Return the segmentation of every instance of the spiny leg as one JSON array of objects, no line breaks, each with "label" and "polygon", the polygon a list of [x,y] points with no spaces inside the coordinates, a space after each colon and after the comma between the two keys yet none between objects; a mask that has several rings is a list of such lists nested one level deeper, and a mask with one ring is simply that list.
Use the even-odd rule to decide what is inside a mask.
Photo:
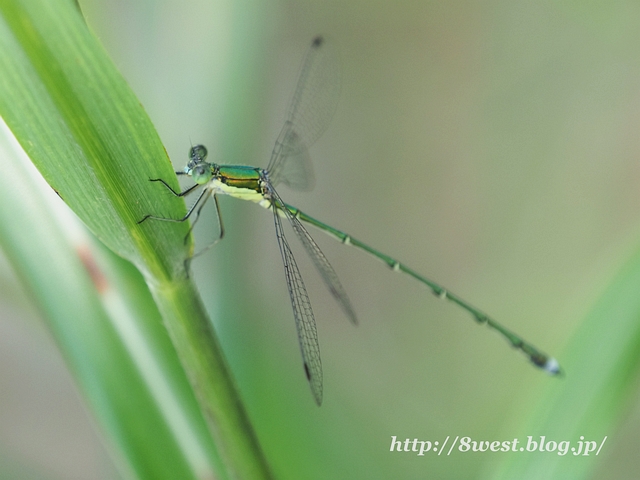
[{"label": "spiny leg", "polygon": [[[180,219],[174,219],[163,217],[156,216],[148,214],[136,223],[141,224],[147,220],[147,219],[151,219],[164,221],[177,222],[181,223],[187,220],[202,197],[206,193],[206,189],[201,193],[196,201],[192,206],[184,217]],[[195,184],[184,191],[179,193],[174,191],[163,179],[150,179],[149,181],[155,182],[160,181],[175,197],[183,197],[188,195],[194,191],[202,185],[198,184]]]},{"label": "spiny leg", "polygon": [[[169,222],[181,223],[185,221],[190,217],[193,212],[195,208],[200,202],[203,197],[208,193],[206,189],[201,192],[196,201],[189,209],[184,217],[177,219],[156,216],[149,214],[136,223],[140,224],[147,220],[147,219],[151,219]],[[192,192],[196,188],[200,186],[196,184],[195,186],[189,188],[186,192]],[[182,196],[181,194],[177,196]]]},{"label": "spiny leg", "polygon": [[184,219],[189,218],[198,205],[200,205],[196,211],[195,217],[192,221],[189,229],[185,237],[184,242],[186,244],[188,239],[194,228],[196,223],[200,217],[200,214],[203,208],[206,204],[210,196],[206,195],[208,192],[205,188],[194,203],[189,209]]},{"label": "spiny leg", "polygon": [[[136,223],[140,224],[149,219],[173,222],[183,222],[190,218],[195,210],[196,214],[184,239],[184,243],[186,244],[190,235],[192,232],[209,197],[205,196],[210,192],[205,187],[191,206],[183,218],[177,219],[147,215]],[[185,260],[185,268],[188,272],[189,263],[192,258],[200,255],[212,247],[224,237],[224,228],[217,196],[213,195],[216,208],[219,230],[219,235],[217,239],[199,252],[193,255],[192,257]],[[150,179],[150,181],[160,181],[175,197],[185,197],[203,185],[196,184],[181,192],[177,192],[162,179]],[[181,175],[185,172],[176,172],[177,175]]]},{"label": "spiny leg", "polygon": [[[218,201],[217,195],[214,194],[213,196],[216,209],[216,214],[218,221],[219,231],[219,237],[190,258],[194,258],[202,254],[211,248],[224,238],[224,228],[222,218]],[[204,202],[200,207],[196,213],[196,219],[192,223],[190,233],[195,223],[199,217],[200,213],[206,202]]]},{"label": "spiny leg", "polygon": [[[200,186],[200,184],[195,184],[184,191],[180,192],[178,192],[174,191],[172,187],[166,183],[163,179],[157,178],[159,179],[149,179],[149,181],[156,182],[161,182],[174,196],[181,197],[185,196],[191,193],[192,191]],[[185,173],[184,172],[176,172],[177,175],[181,175]]]}]

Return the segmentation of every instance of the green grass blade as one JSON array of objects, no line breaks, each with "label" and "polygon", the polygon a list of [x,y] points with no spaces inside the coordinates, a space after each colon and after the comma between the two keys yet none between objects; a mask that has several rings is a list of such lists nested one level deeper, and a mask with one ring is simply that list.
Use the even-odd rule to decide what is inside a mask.
[{"label": "green grass blade", "polygon": [[572,441],[571,447],[577,447],[581,436],[587,441],[596,441],[599,446],[607,435],[609,446],[605,441],[601,455],[575,455],[570,451],[564,456],[553,453],[514,454],[509,456],[501,467],[500,472],[492,477],[498,479],[533,479],[546,478],[579,479],[590,478],[595,463],[604,458],[622,418],[636,395],[636,380],[640,372],[640,287],[640,250],[624,266],[616,275],[582,322],[561,358],[566,366],[566,378],[549,386],[544,394],[540,396],[537,408],[522,431],[538,442],[543,434],[547,441]]},{"label": "green grass blade", "polygon": [[[174,178],[162,144],[138,101],[85,26],[78,12],[69,1],[25,2],[5,0],[0,5],[3,15],[0,33],[2,82],[1,111],[3,117],[31,159],[48,182],[95,234],[112,250],[131,261],[154,278],[171,278],[181,266],[175,259],[185,254],[182,240],[187,232],[187,225],[155,225],[142,229],[135,223],[151,210],[171,215],[185,214],[182,202],[157,193],[158,187],[147,181],[151,177]],[[163,242],[154,242],[160,236]]]},{"label": "green grass blade", "polygon": [[[0,243],[15,269],[45,314],[48,324],[87,400],[96,414],[102,428],[117,447],[121,464],[141,478],[199,478],[214,471],[215,451],[173,349],[161,324],[159,315],[141,276],[131,265],[92,241],[74,217],[59,214],[50,205],[59,201],[28,163],[20,158],[19,147],[9,145],[6,127],[2,126],[0,158],[3,174],[0,178],[0,203],[13,207],[0,209]],[[158,379],[157,371],[163,371],[162,379]]]},{"label": "green grass blade", "polygon": [[176,190],[178,185],[158,136],[140,104],[87,28],[75,4],[68,0],[1,0],[0,5],[0,114],[45,179],[105,245],[137,266],[145,277],[189,379],[214,438],[227,474],[237,478],[268,478],[270,474],[196,290],[184,271],[184,261],[192,246],[183,242],[189,225],[161,222],[136,223],[148,212],[177,219],[185,214],[183,201],[172,196],[160,185],[149,182],[149,178],[166,178]]}]

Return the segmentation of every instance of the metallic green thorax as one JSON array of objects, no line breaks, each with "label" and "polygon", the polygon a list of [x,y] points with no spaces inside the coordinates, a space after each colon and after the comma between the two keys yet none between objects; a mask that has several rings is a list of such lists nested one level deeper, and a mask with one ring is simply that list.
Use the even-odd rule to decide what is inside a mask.
[{"label": "metallic green thorax", "polygon": [[234,188],[252,190],[258,193],[263,193],[263,185],[260,168],[247,166],[225,165],[219,165],[214,175],[218,181],[230,187]]}]

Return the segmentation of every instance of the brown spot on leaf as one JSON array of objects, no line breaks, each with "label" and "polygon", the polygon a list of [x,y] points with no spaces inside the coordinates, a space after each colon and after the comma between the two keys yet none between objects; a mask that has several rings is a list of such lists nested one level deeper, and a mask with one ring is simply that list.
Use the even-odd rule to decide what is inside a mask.
[{"label": "brown spot on leaf", "polygon": [[81,246],[75,249],[81,261],[89,275],[96,288],[100,294],[104,293],[108,287],[108,282],[95,260],[95,259],[91,251],[85,246]]}]

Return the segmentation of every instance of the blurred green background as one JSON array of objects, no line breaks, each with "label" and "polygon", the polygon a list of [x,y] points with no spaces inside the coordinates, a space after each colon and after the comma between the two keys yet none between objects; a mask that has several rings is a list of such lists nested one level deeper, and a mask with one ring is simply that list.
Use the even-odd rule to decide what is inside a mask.
[{"label": "blurred green background", "polygon": [[[265,166],[286,112],[302,57],[313,35],[324,34],[339,54],[342,72],[341,99],[331,126],[311,150],[318,183],[311,194],[279,189],[285,201],[407,263],[446,286],[560,360],[574,332],[615,275],[640,245],[640,135],[640,6],[635,2],[480,2],[349,1],[302,2],[133,0],[79,2],[88,22],[149,113],[177,169],[182,169],[190,144],[205,143],[212,161]],[[557,461],[552,454],[471,453],[442,456],[389,452],[391,437],[442,441],[446,436],[467,435],[478,440],[526,440],[528,419],[549,388],[561,396],[571,381],[547,378],[489,329],[477,327],[465,312],[434,297],[412,279],[389,271],[378,261],[312,231],[348,291],[362,324],[353,329],[325,290],[301,248],[296,251],[316,313],[325,375],[325,403],[317,409],[305,381],[271,215],[256,206],[225,198],[220,201],[226,229],[226,239],[194,264],[197,281],[265,450],[280,478],[491,478],[500,462],[530,461],[526,455]],[[121,478],[53,344],[4,260],[0,270],[0,461],[19,478]],[[623,425],[606,427],[607,443],[590,472],[591,478],[624,479],[637,476],[640,414],[636,391],[625,405]],[[208,215],[197,232],[201,245],[215,234],[215,224]],[[554,441],[577,440],[569,427]],[[580,392],[570,391],[568,401],[581,405]]]}]

